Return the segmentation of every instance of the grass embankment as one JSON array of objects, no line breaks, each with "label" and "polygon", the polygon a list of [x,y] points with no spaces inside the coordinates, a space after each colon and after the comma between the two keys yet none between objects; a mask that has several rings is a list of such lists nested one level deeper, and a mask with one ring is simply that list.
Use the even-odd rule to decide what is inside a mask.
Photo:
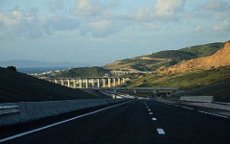
[{"label": "grass embankment", "polygon": [[29,76],[28,75],[3,68],[0,68],[0,103],[3,102],[10,102],[31,101],[44,101],[63,100],[78,99],[97,98],[101,98],[96,96],[77,89],[72,89],[55,84]]},{"label": "grass embankment", "polygon": [[215,69],[205,70],[200,70],[188,72],[185,73],[168,76],[163,76],[158,74],[154,75],[146,75],[146,76],[130,82],[129,87],[138,86],[149,86],[147,87],[156,86],[160,86],[177,87],[186,90],[181,93],[173,96],[171,98],[175,99],[174,98],[178,99],[180,97],[178,96],[187,95],[195,96],[202,95],[209,95],[214,96],[215,101],[217,101],[230,102],[230,66],[226,67],[224,67]]},{"label": "grass embankment", "polygon": [[224,67],[215,69],[207,70],[199,70],[172,75],[158,75],[160,74],[151,75],[151,74],[146,76],[142,78],[140,78],[131,82],[130,81],[130,86],[161,86],[178,87],[182,89],[188,89],[197,88],[202,86],[209,85],[216,82],[225,80],[230,78],[230,67]]},{"label": "grass embankment", "polygon": [[193,89],[185,91],[179,94],[176,94],[172,97],[178,98],[179,96],[186,95],[194,96],[201,95],[207,95],[214,96],[214,100],[217,101],[230,102],[230,78],[228,78],[225,80],[216,82],[212,84],[208,85]]}]

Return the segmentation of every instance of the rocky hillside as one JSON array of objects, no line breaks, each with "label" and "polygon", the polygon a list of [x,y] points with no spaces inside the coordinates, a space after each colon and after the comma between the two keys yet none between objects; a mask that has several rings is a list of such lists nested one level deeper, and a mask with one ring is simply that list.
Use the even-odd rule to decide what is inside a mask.
[{"label": "rocky hillside", "polygon": [[216,68],[225,66],[229,66],[230,64],[230,42],[226,42],[224,45],[224,47],[219,50],[214,54],[210,56],[199,58],[189,60],[167,68],[162,70],[161,68],[161,73],[171,74],[182,73],[187,71],[196,70],[207,70],[212,68]]},{"label": "rocky hillside", "polygon": [[220,42],[216,43],[213,43],[202,45],[195,46],[184,48],[177,50],[168,50],[141,56],[128,59],[127,59],[116,61],[110,64],[107,64],[105,67],[109,69],[115,70],[119,70],[142,71],[154,71],[161,67],[166,67],[174,65],[184,60],[190,60],[188,59],[198,58],[211,55],[223,47],[224,43]]}]

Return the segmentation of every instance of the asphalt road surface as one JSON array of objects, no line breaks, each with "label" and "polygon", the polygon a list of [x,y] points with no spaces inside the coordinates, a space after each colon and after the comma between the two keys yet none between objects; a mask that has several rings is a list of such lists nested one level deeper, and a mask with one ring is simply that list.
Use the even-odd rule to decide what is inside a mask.
[{"label": "asphalt road surface", "polygon": [[27,135],[5,142],[11,144],[230,144],[230,120],[228,119],[215,116],[191,110],[163,104],[150,100],[147,101],[143,100],[137,100],[115,107],[108,109],[70,121],[44,130]]}]

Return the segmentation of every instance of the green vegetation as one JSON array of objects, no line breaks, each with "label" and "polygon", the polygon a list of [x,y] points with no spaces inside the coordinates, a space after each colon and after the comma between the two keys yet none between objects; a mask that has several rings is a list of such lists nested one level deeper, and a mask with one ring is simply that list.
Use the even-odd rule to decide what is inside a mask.
[{"label": "green vegetation", "polygon": [[145,76],[129,82],[126,87],[142,87],[147,86],[145,87],[162,86],[175,87],[186,90],[184,92],[177,94],[170,98],[174,99],[180,97],[178,96],[187,95],[210,95],[214,96],[216,101],[226,101],[230,102],[230,66],[225,66],[227,67],[216,68],[216,69],[192,71],[174,75],[168,76],[169,75],[150,74],[145,75]]},{"label": "green vegetation", "polygon": [[131,68],[134,69],[142,71],[148,71],[152,70],[152,66],[155,64],[159,63],[161,61],[157,60],[152,59],[154,60],[149,59],[151,60],[141,59],[125,59],[127,60],[121,62],[124,63],[122,64],[129,63],[131,64]]},{"label": "green vegetation", "polygon": [[197,57],[203,57],[208,56],[213,54],[221,48],[225,47],[224,46],[224,43],[220,42],[216,43],[212,43],[203,45],[188,47],[189,48],[178,49],[181,51],[188,52],[195,55]]},{"label": "green vegetation", "polygon": [[185,91],[184,91],[181,93],[177,93],[173,95],[170,99],[179,99],[180,96],[185,95],[193,96],[202,95],[209,95],[214,96],[215,101],[217,101],[230,102],[230,78],[226,78],[225,80],[221,81],[215,82],[212,84],[208,85],[193,89]]},{"label": "green vegetation", "polygon": [[174,50],[168,50],[166,51],[162,51],[148,55],[148,57],[155,58],[160,58],[171,59],[177,61],[186,60],[191,59],[196,57],[196,55],[192,53],[184,51]]},{"label": "green vegetation", "polygon": [[11,70],[16,72],[17,70],[18,69],[14,66],[7,66],[7,69]]},{"label": "green vegetation", "polygon": [[131,82],[129,86],[163,86],[178,87],[182,89],[188,89],[197,88],[202,86],[209,85],[216,82],[225,80],[226,78],[230,78],[230,67],[224,67],[220,68],[207,70],[202,70],[187,72],[170,76],[166,75],[163,76],[158,74],[152,75],[150,74],[145,76],[145,77],[137,79]]},{"label": "green vegetation", "polygon": [[10,102],[31,101],[44,101],[63,100],[78,99],[97,98],[101,98],[96,96],[77,89],[72,89],[44,81],[25,74],[20,73],[4,68],[0,68],[0,103],[3,102]]},{"label": "green vegetation", "polygon": [[195,46],[184,48],[177,50],[170,50],[162,51],[148,55],[141,56],[129,59],[126,59],[114,62],[105,66],[106,68],[110,69],[123,70],[121,69],[130,70],[151,71],[154,71],[163,66],[163,67],[167,67],[178,63],[184,60],[188,60],[190,59],[208,56],[213,54],[217,51],[224,46],[224,43],[218,42],[220,43],[212,43],[203,45]]},{"label": "green vegetation", "polygon": [[64,77],[68,78],[73,77],[71,78],[82,77],[80,78],[89,77],[102,77],[106,75],[107,73],[107,75],[111,75],[110,71],[101,67],[82,67],[80,68],[73,68],[69,70],[67,70],[60,72],[52,74],[52,77],[59,77],[66,78]]}]

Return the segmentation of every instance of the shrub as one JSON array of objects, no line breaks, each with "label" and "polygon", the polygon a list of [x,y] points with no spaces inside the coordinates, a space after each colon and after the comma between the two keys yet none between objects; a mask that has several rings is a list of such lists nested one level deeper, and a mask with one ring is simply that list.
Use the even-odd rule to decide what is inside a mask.
[{"label": "shrub", "polygon": [[7,66],[7,69],[11,70],[16,72],[17,70],[15,66]]}]

